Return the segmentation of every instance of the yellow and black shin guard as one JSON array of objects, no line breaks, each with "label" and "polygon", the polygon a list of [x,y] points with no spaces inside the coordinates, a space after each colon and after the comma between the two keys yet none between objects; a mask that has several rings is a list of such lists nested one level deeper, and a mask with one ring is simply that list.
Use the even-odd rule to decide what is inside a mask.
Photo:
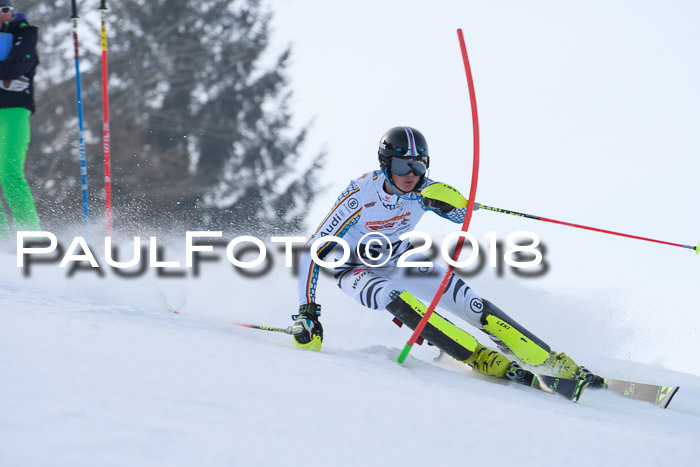
[{"label": "yellow and black shin guard", "polygon": [[[481,373],[498,377],[503,377],[510,366],[510,360],[498,352],[494,351],[483,346],[471,335],[458,327],[438,313],[433,312],[420,336],[457,360],[468,364]],[[426,306],[408,292],[404,291],[395,298],[386,308],[403,323],[412,329],[416,328],[427,310]]]},{"label": "yellow and black shin guard", "polygon": [[535,366],[543,364],[550,356],[551,350],[549,346],[511,318],[504,312],[487,300],[483,299],[484,307],[481,318],[481,322],[485,331],[505,344],[515,355],[520,360],[524,363]]}]

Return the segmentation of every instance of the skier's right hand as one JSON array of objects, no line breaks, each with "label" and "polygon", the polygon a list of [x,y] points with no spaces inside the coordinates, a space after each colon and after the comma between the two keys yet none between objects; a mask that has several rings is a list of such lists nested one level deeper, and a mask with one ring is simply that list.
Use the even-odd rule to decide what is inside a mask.
[{"label": "skier's right hand", "polygon": [[299,309],[299,314],[291,316],[295,320],[292,326],[292,335],[297,346],[309,350],[320,351],[323,338],[323,329],[319,320],[320,314],[321,306],[315,303],[308,303],[310,304],[301,305]]}]

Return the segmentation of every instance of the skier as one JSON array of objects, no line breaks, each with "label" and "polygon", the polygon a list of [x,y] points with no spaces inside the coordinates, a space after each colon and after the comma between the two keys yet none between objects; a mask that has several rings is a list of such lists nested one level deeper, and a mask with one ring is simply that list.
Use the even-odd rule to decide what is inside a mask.
[{"label": "skier", "polygon": [[[350,247],[350,256],[344,264],[335,267],[334,276],[342,291],[369,309],[385,309],[414,330],[427,309],[419,299],[431,301],[446,272],[441,266],[423,267],[400,267],[397,263],[401,255],[412,247],[409,240],[398,240],[402,234],[412,231],[425,212],[432,212],[455,223],[463,223],[468,201],[453,187],[426,178],[430,160],[426,139],[418,130],[408,127],[394,127],[381,137],[378,152],[380,168],[352,180],[301,252],[298,286],[300,307],[291,327],[296,345],[305,349],[320,350],[324,331],[320,322],[321,306],[315,301],[319,266],[312,258],[310,249],[316,240],[328,236],[342,238]],[[587,371],[563,353],[557,353],[491,302],[482,298],[453,273],[438,305],[487,333],[500,349],[539,372],[565,378],[583,377],[582,373]],[[483,374],[516,379],[522,372],[518,363],[512,361],[502,353],[483,346],[471,335],[437,313],[433,313],[420,336],[457,360],[464,362]],[[332,240],[325,243],[321,241],[315,253],[321,261],[339,243]],[[409,261],[428,261],[421,253],[412,253]]]},{"label": "skier", "polygon": [[[25,13],[15,13],[11,0],[0,0],[0,188],[10,209],[15,230],[41,230],[39,220],[30,189],[24,174],[25,159],[30,139],[30,117],[35,109],[33,90],[33,80],[36,68],[39,62],[36,49],[38,28],[27,24]],[[9,236],[10,232],[6,216],[0,206],[0,238]]]}]

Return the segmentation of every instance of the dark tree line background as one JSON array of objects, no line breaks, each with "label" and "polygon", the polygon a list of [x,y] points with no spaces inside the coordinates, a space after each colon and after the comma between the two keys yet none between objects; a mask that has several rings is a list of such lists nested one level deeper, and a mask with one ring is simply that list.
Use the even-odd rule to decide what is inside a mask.
[{"label": "dark tree line background", "polygon": [[[266,68],[260,64],[269,43],[270,15],[257,0],[111,0],[107,4],[112,180],[115,231],[121,225],[202,228],[253,233],[294,233],[303,228],[305,209],[315,196],[313,177],[321,166],[323,153],[304,158],[301,149],[309,126],[297,132],[292,129],[286,68],[291,50],[286,50]],[[22,0],[17,6],[40,31],[39,55],[41,61],[35,81],[38,110],[32,118],[32,140],[27,158],[26,170],[45,229],[82,221],[77,108],[69,0],[43,1]],[[102,219],[104,204],[104,188],[99,0],[78,1],[81,74],[91,214],[91,219]]]}]

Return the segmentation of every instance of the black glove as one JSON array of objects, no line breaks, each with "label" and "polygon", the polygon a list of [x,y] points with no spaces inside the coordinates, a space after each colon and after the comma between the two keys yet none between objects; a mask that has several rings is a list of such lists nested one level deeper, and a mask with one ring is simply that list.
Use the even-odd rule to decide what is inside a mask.
[{"label": "black glove", "polygon": [[424,205],[429,208],[444,213],[448,213],[453,210],[466,207],[468,203],[466,199],[458,190],[444,183],[433,183],[422,190],[421,194]]},{"label": "black glove", "polygon": [[308,303],[310,304],[301,305],[299,309],[299,314],[291,316],[294,321],[292,328],[292,334],[297,346],[305,349],[314,350],[320,350],[323,338],[323,328],[319,320],[320,314],[321,306],[315,303]]},{"label": "black glove", "polygon": [[455,209],[455,207],[446,202],[435,199],[423,197],[423,202],[426,207],[430,208],[445,214],[450,212]]}]

